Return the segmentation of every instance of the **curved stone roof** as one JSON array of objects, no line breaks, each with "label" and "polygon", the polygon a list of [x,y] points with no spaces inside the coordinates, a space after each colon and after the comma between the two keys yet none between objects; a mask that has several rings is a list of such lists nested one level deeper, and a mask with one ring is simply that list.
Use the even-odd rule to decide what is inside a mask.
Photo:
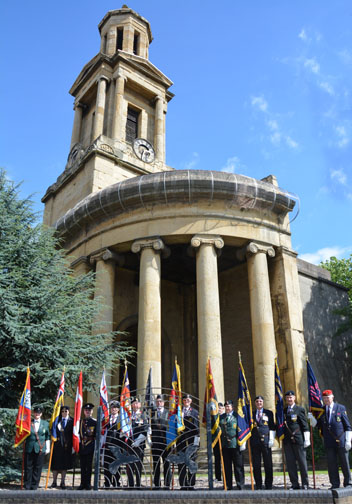
[{"label": "curved stone roof", "polygon": [[295,207],[295,196],[267,182],[240,175],[214,171],[194,170],[175,170],[130,178],[110,186],[86,197],[70,210],[56,222],[56,229],[61,234],[73,232],[82,227],[85,223],[112,217],[137,209],[147,209],[157,206],[177,204],[191,205],[198,202],[205,201],[209,203],[220,201],[226,202],[231,207],[264,210],[283,216]]}]

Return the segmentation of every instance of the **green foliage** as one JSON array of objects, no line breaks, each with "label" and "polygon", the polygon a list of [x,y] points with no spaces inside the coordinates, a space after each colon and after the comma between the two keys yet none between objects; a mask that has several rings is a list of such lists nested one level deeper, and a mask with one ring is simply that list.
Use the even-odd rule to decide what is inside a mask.
[{"label": "green foliage", "polygon": [[104,329],[94,322],[103,306],[101,300],[94,298],[94,274],[74,276],[68,266],[53,231],[36,223],[37,217],[33,211],[31,201],[21,199],[18,194],[18,187],[8,180],[5,172],[0,170],[0,343],[1,353],[0,376],[0,481],[4,479],[4,473],[11,480],[16,464],[11,464],[10,446],[14,439],[14,420],[25,381],[27,364],[31,371],[32,405],[41,404],[44,408],[46,417],[50,417],[64,366],[66,382],[65,393],[75,394],[79,372],[83,370],[83,385],[85,390],[96,390],[104,365],[108,368],[120,359],[126,359],[132,353],[125,343],[116,343],[115,333],[101,333]]},{"label": "green foliage", "polygon": [[[348,259],[337,259],[336,257],[332,257],[328,260],[320,264],[331,273],[331,280],[342,285],[348,289],[349,303],[346,307],[335,311],[337,312],[335,313],[345,317],[339,328],[337,334],[338,335],[352,329],[352,253]],[[352,349],[349,347],[350,354],[352,354]]]}]

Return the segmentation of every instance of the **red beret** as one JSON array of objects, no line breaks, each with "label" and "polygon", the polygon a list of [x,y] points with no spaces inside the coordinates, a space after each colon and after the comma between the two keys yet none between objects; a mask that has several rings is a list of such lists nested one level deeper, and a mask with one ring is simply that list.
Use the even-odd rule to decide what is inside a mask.
[{"label": "red beret", "polygon": [[328,396],[333,395],[333,394],[332,390],[328,389],[323,391],[323,396]]}]

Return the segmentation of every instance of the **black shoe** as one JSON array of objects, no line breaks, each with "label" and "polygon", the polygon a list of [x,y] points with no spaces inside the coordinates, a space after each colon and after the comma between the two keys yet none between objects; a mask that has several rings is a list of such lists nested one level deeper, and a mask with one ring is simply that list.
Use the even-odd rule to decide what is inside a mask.
[{"label": "black shoe", "polygon": [[274,488],[271,486],[267,486],[266,485],[265,490],[271,490]]},{"label": "black shoe", "polygon": [[329,490],[336,489],[340,488],[338,487],[340,486],[333,486],[333,485],[329,487]]},{"label": "black shoe", "polygon": [[86,488],[81,484],[78,488],[78,490],[83,490]]},{"label": "black shoe", "polygon": [[61,482],[60,487],[61,489],[65,490],[66,488],[66,486],[64,482]]},{"label": "black shoe", "polygon": [[88,485],[84,488],[87,490],[91,490],[92,489],[91,485]]},{"label": "black shoe", "polygon": [[300,487],[298,486],[291,486],[289,490],[300,490]]},{"label": "black shoe", "polygon": [[57,483],[53,481],[50,487],[51,488],[57,488]]}]

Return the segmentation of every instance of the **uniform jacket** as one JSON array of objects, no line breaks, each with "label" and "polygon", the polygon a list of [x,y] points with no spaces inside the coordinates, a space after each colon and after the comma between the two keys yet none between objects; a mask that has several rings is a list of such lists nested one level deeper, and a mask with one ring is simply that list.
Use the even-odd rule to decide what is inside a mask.
[{"label": "uniform jacket", "polygon": [[148,421],[146,417],[143,412],[138,412],[135,419],[132,412],[132,428],[133,440],[137,440],[138,436],[141,434],[145,436],[147,435],[148,427]]},{"label": "uniform jacket", "polygon": [[223,448],[237,448],[237,419],[236,415],[233,411],[229,416],[225,413],[220,416],[220,425],[222,432],[221,436],[221,440]]},{"label": "uniform jacket", "polygon": [[256,420],[257,410],[253,411],[253,418],[254,424],[252,432],[252,435],[250,439],[251,445],[256,445],[262,443],[266,446],[268,446],[269,438],[269,431],[275,431],[275,426],[274,419],[272,411],[263,408],[262,416],[259,423]]},{"label": "uniform jacket", "polygon": [[62,423],[62,417],[59,418],[58,428],[57,431],[58,435],[58,439],[56,443],[60,443],[61,446],[66,450],[70,452],[71,452],[72,448],[72,444],[73,426],[74,419],[73,418],[69,416],[67,420],[65,428],[63,428]]},{"label": "uniform jacket", "polygon": [[168,410],[164,408],[164,410],[160,413],[160,417],[158,417],[158,413],[157,408],[153,410],[151,418],[152,438],[152,442],[166,443],[166,433],[168,426],[168,414],[169,414]]},{"label": "uniform jacket", "polygon": [[326,414],[326,409],[321,416],[318,421],[318,426],[322,434],[324,440],[324,444],[326,448],[334,448],[339,447],[344,448],[345,444],[345,431],[351,431],[352,429],[351,425],[347,416],[346,409],[343,405],[334,403],[333,408],[331,414],[330,422],[328,422]]},{"label": "uniform jacket", "polygon": [[116,444],[116,441],[119,440],[119,437],[121,425],[120,415],[117,415],[115,421],[111,422],[111,414],[109,418],[109,423],[105,426],[106,432],[106,443],[109,443]]},{"label": "uniform jacket", "polygon": [[39,443],[42,447],[42,453],[45,453],[45,442],[50,439],[49,425],[47,421],[40,419],[39,428],[37,434],[39,439],[38,443],[34,427],[34,420],[32,420],[31,427],[31,431],[30,435],[26,439],[26,444],[25,449],[26,453],[30,453],[34,451],[36,453],[40,453],[40,448]]},{"label": "uniform jacket", "polygon": [[293,444],[302,445],[303,447],[304,441],[304,432],[309,432],[309,428],[308,423],[306,417],[304,408],[295,404],[290,414],[287,407],[284,410],[284,444],[290,443]]},{"label": "uniform jacket", "polygon": [[184,430],[182,435],[183,435],[188,439],[190,443],[193,443],[194,439],[195,436],[199,436],[199,414],[197,410],[191,407],[190,407],[187,412],[183,414],[183,419],[185,430]]},{"label": "uniform jacket", "polygon": [[91,417],[87,419],[85,418],[81,420],[80,431],[80,447],[79,454],[84,455],[94,452],[95,444],[96,431],[96,427],[97,421]]}]

